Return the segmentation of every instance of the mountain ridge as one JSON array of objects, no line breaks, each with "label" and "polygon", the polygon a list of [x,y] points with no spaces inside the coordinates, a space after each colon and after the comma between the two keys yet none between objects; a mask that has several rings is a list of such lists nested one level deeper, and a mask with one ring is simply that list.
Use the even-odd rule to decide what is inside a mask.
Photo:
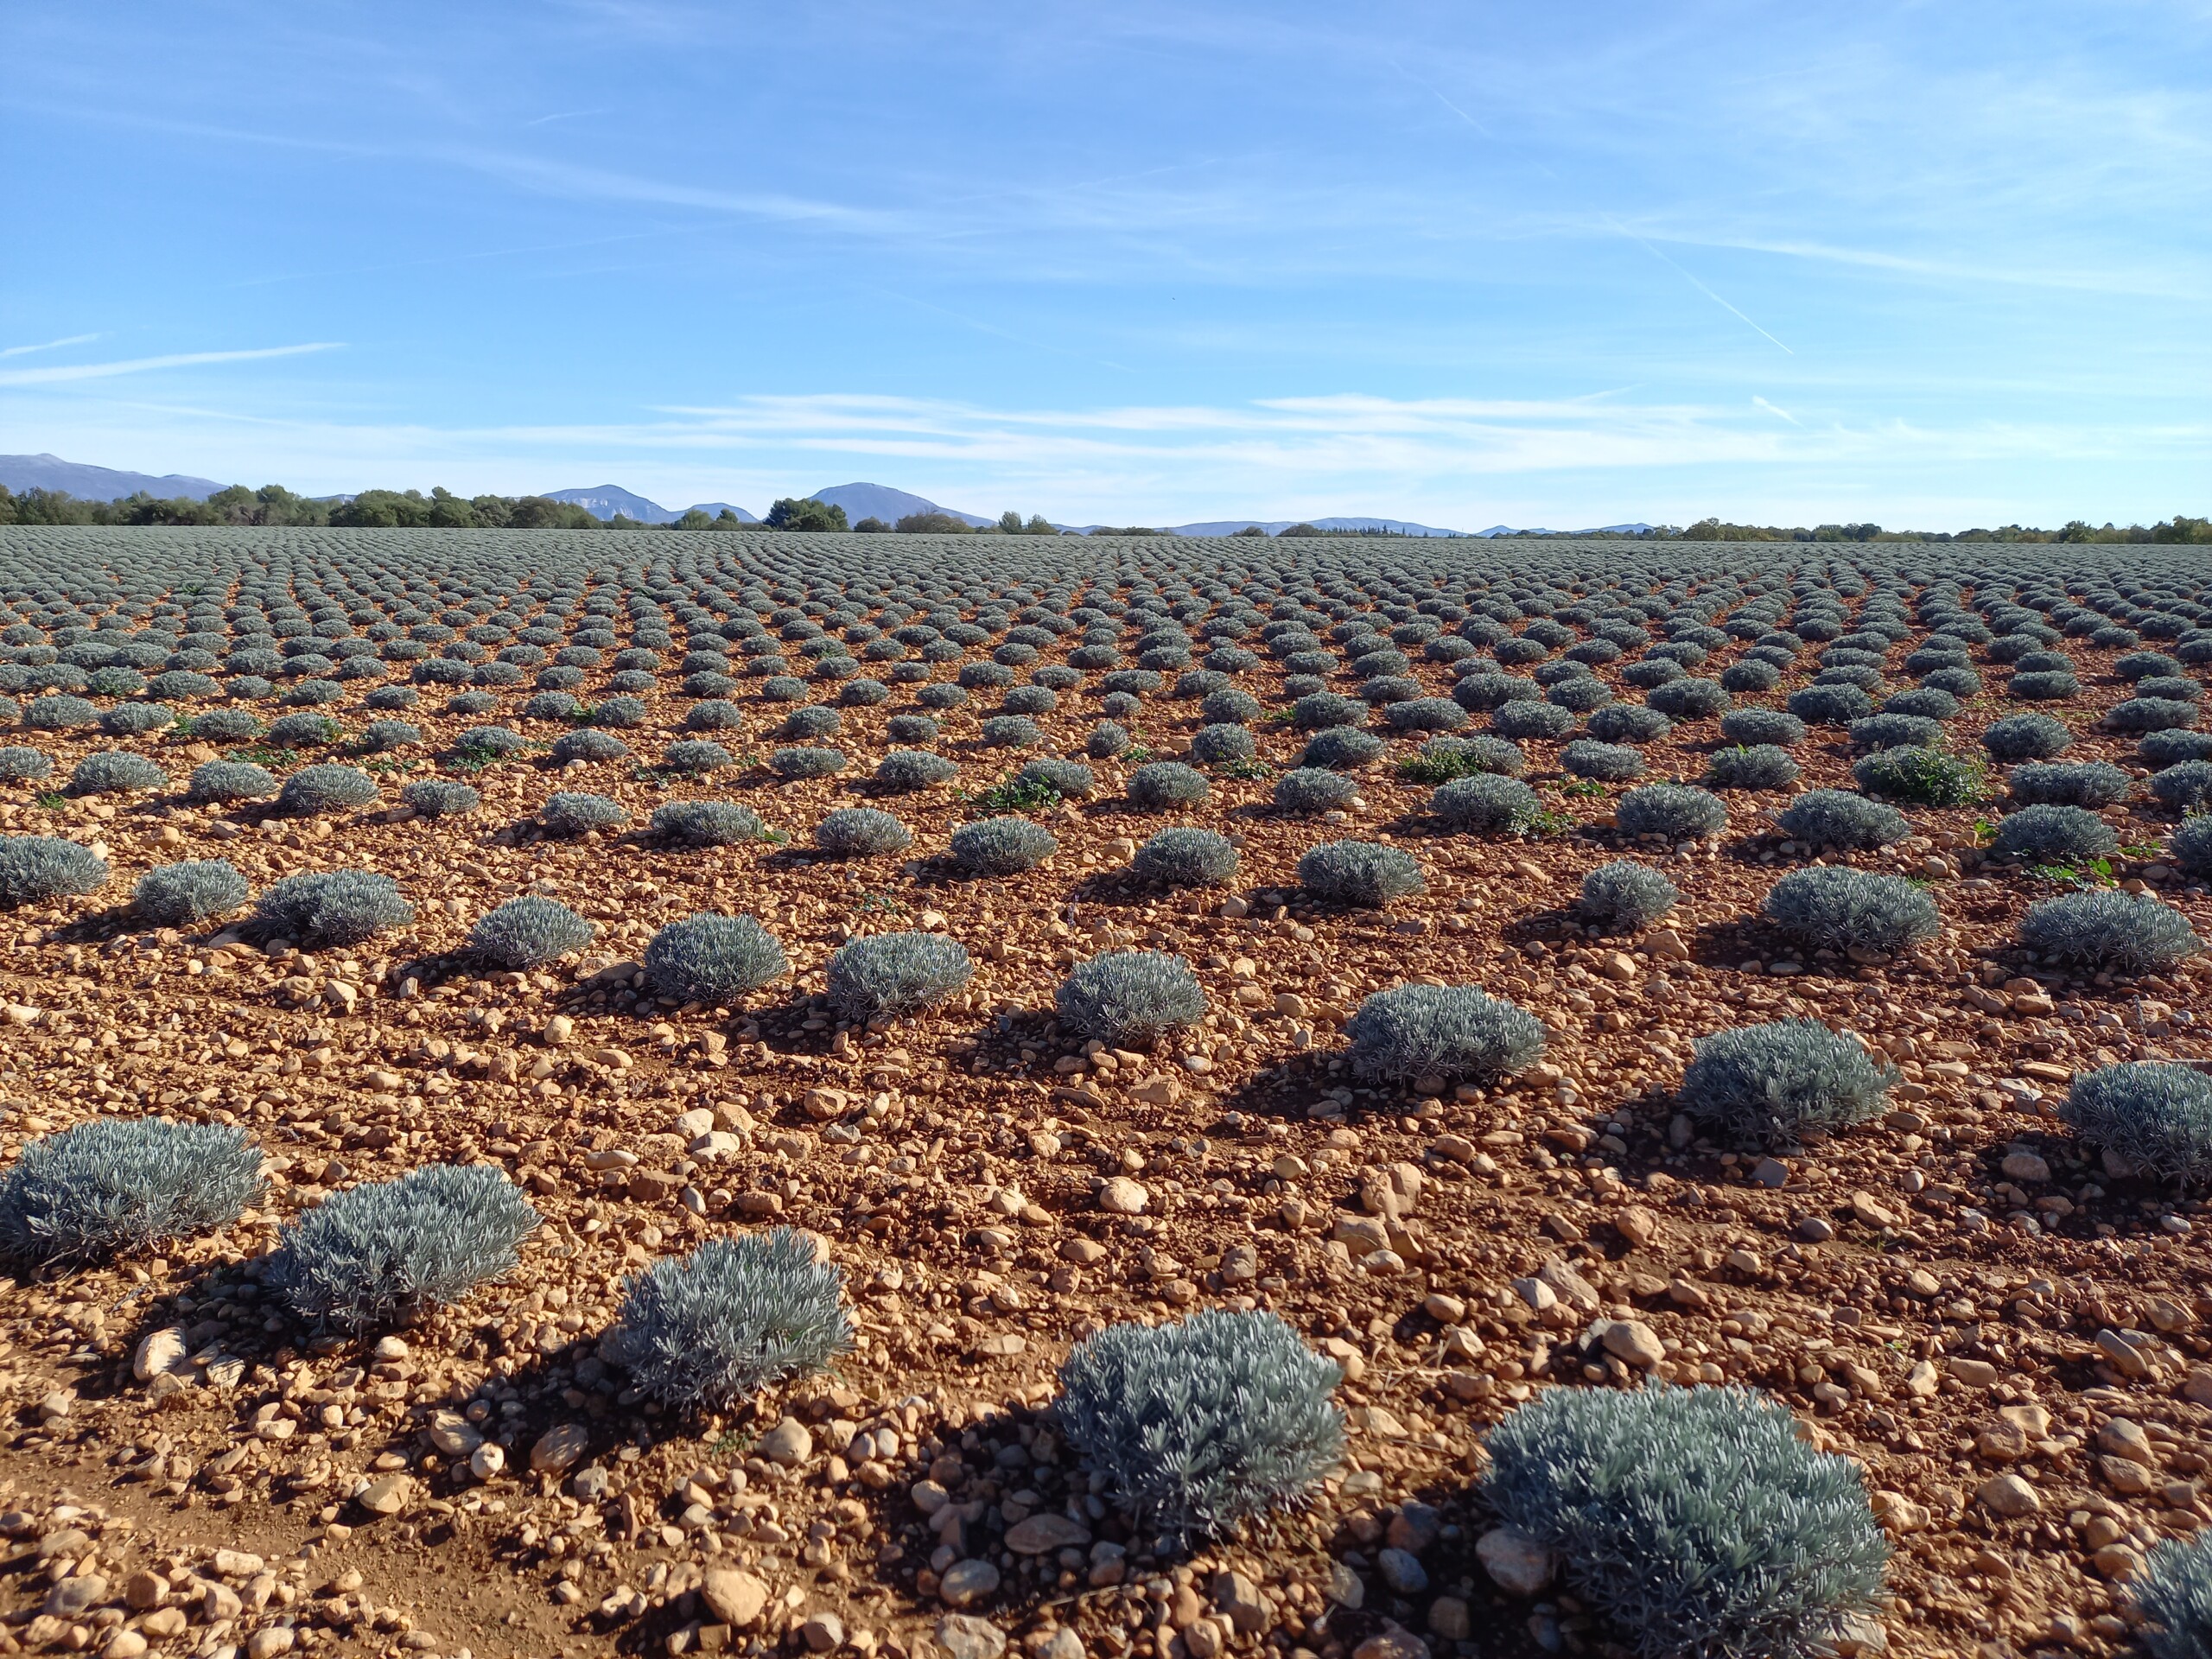
[{"label": "mountain ridge", "polygon": [[213,480],[181,474],[156,475],[68,461],[48,453],[32,455],[0,455],[0,485],[16,492],[37,489],[66,493],[82,500],[116,500],[143,493],[164,499],[184,499],[200,500],[226,486]]}]

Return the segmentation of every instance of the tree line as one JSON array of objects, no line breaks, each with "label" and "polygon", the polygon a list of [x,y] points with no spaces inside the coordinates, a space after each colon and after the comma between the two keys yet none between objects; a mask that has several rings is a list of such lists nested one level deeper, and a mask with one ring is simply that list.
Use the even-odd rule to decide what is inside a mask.
[{"label": "tree line", "polygon": [[[347,499],[307,498],[273,483],[257,489],[232,485],[201,499],[161,499],[144,493],[111,501],[93,501],[36,487],[17,493],[0,485],[0,524],[314,526],[396,528],[742,530],[749,525],[727,509],[714,518],[695,508],[664,527],[617,516],[602,521],[580,505],[538,496],[457,495],[438,486],[429,492],[372,489]],[[2095,526],[2077,518],[2054,531],[2013,524],[1950,532],[1886,530],[1872,523],[1827,524],[1809,528],[1737,524],[1712,517],[1689,525],[1599,532],[1506,531],[1515,538],[1832,543],[1906,542],[2030,543],[2212,544],[2212,519],[2177,515],[2152,525]],[[1065,533],[1039,515],[1006,512],[995,521],[977,526],[943,512],[905,515],[890,524],[873,515],[850,524],[843,508],[806,497],[776,499],[762,524],[773,530],[824,532],[1053,536]],[[1364,537],[1393,532],[1322,530],[1303,522],[1279,532],[1281,537]],[[1097,536],[1154,536],[1164,532],[1145,526],[1099,526],[1088,533]],[[1264,537],[1269,533],[1255,524],[1233,533],[1238,537]]]}]

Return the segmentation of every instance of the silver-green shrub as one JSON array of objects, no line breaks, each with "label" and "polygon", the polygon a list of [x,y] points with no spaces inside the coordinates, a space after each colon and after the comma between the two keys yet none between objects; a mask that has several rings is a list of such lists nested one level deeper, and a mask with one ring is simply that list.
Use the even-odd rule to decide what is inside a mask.
[{"label": "silver-green shrub", "polygon": [[2070,864],[2110,855],[2119,849],[2119,840],[2114,830],[2094,813],[2076,806],[2041,804],[2025,806],[2003,817],[1987,849],[1993,856],[2041,864]]},{"label": "silver-green shrub", "polygon": [[1300,1503],[1343,1454],[1344,1416],[1331,1397],[1342,1375],[1335,1363],[1310,1351],[1289,1325],[1273,1313],[1209,1310],[1165,1325],[1116,1325],[1078,1343],[1060,1369],[1058,1411],[1071,1447],[1103,1478],[1106,1491],[1145,1528],[1178,1544],[1225,1535],[1245,1521]]},{"label": "silver-green shrub", "polygon": [[818,747],[793,747],[776,750],[769,756],[768,766],[779,776],[788,779],[802,779],[832,776],[844,770],[849,763],[847,756],[838,749]]},{"label": "silver-green shrub", "polygon": [[468,935],[467,948],[480,957],[510,971],[537,968],[586,948],[596,934],[596,926],[567,906],[541,895],[529,894],[503,902],[478,919]]},{"label": "silver-green shrub", "polygon": [[296,816],[306,816],[371,804],[379,798],[376,779],[357,767],[334,763],[308,766],[286,778],[275,803],[278,812]]},{"label": "silver-green shrub", "polygon": [[853,1327],[842,1303],[842,1272],[817,1259],[811,1242],[796,1230],[779,1227],[766,1233],[710,1239],[687,1256],[664,1259],[625,1281],[625,1298],[610,1345],[641,1393],[678,1408],[721,1408],[787,1378],[819,1372],[849,1348]]},{"label": "silver-green shrub", "polygon": [[1306,744],[1298,762],[1301,767],[1344,771],[1366,765],[1381,755],[1386,747],[1381,738],[1351,727],[1333,727],[1319,731]]},{"label": "silver-green shrub", "polygon": [[1993,723],[1981,734],[1980,743],[1994,760],[2005,763],[2048,759],[2069,747],[2074,738],[2070,728],[2054,716],[2043,714],[2024,714],[2005,717]]},{"label": "silver-green shrub", "polygon": [[1891,955],[1941,931],[1941,914],[1925,890],[1902,878],[1836,866],[1821,866],[1786,874],[1770,891],[1763,906],[1764,915],[1804,948],[1846,951],[1853,947]]},{"label": "silver-green shrub", "polygon": [[1760,791],[1784,788],[1801,776],[1801,766],[1782,747],[1770,742],[1718,749],[1710,756],[1705,783],[1708,788]]},{"label": "silver-green shrub", "polygon": [[43,751],[27,746],[9,746],[0,748],[0,783],[19,783],[38,781],[49,776],[53,770],[53,760]]},{"label": "silver-green shrub", "polygon": [[2200,880],[2212,878],[2212,816],[2201,816],[2185,820],[2173,833],[2169,843],[2171,860],[2183,873]]},{"label": "silver-green shrub", "polygon": [[1777,817],[1777,826],[1785,836],[1818,846],[1827,845],[1849,849],[1871,849],[1887,846],[1910,835],[1910,825],[1902,812],[1891,806],[1847,791],[1819,788],[1800,795]]},{"label": "silver-green shrub", "polygon": [[1238,866],[1238,852],[1227,838],[1214,831],[1185,826],[1163,830],[1147,839],[1138,849],[1132,861],[1132,871],[1141,878],[1175,887],[1221,886],[1233,879]]},{"label": "silver-green shrub", "polygon": [[2030,763],[2015,766],[2005,780],[2010,798],[2022,805],[2050,804],[2095,809],[2123,801],[2132,790],[2134,781],[2122,769],[2106,762],[2093,761],[2075,763]]},{"label": "silver-green shrub", "polygon": [[2199,1533],[2190,1538],[2163,1541],[2150,1552],[2142,1568],[2128,1583],[2128,1591],[2142,1617],[2141,1641],[2153,1659],[2202,1659],[2212,1651],[2212,1534]]},{"label": "silver-green shrub", "polygon": [[572,761],[598,762],[624,758],[630,753],[628,746],[607,732],[587,728],[567,733],[554,741],[550,752],[551,759],[557,764],[564,766]]},{"label": "silver-green shrub", "polygon": [[2121,1063],[2075,1075],[2063,1114],[2085,1143],[2111,1152],[2131,1169],[2145,1176],[2196,1185],[2212,1176],[2212,1078],[2186,1065],[2158,1061]]},{"label": "silver-green shrub", "polygon": [[1646,927],[1668,914],[1681,899],[1680,889],[1659,871],[1630,860],[1616,860],[1592,870],[1583,879],[1577,912],[1585,920],[1611,932],[1628,932]]},{"label": "silver-green shrub", "polygon": [[652,831],[670,842],[698,847],[728,845],[760,839],[765,827],[756,811],[738,803],[709,800],[668,802],[655,809],[649,823]]},{"label": "silver-green shrub", "polygon": [[1426,883],[1419,861],[1402,849],[1361,841],[1345,840],[1320,843],[1301,855],[1295,870],[1300,887],[1325,900],[1367,908],[1381,908],[1395,899],[1425,892]]},{"label": "silver-green shrub", "polygon": [[1856,1463],[1811,1449],[1786,1407],[1740,1389],[1654,1386],[1636,1393],[1601,1389],[1551,1389],[1516,1410],[1486,1437],[1491,1465],[1484,1494],[1505,1526],[1562,1558],[1573,1591],[1639,1659],[1810,1659],[1830,1651],[1847,1618],[1874,1611],[1890,1549],[1874,1517]]},{"label": "silver-green shrub", "polygon": [[1697,1041],[1677,1096],[1682,1110],[1694,1124],[1735,1142],[1783,1151],[1798,1146],[1807,1128],[1830,1134],[1878,1116],[1897,1074],[1875,1063],[1860,1046],[1814,1020],[1790,1020],[1726,1030]]},{"label": "silver-green shrub", "polygon": [[187,799],[195,804],[214,804],[242,800],[264,799],[277,793],[280,783],[270,771],[251,762],[218,760],[202,764],[191,773],[187,785]]},{"label": "silver-green shrub", "polygon": [[1533,789],[1517,779],[1493,774],[1480,773],[1451,779],[1433,791],[1428,804],[1430,812],[1456,830],[1478,834],[1507,834],[1527,830],[1541,813],[1541,802]]},{"label": "silver-green shrub", "polygon": [[538,821],[548,833],[556,836],[578,836],[590,830],[613,828],[628,821],[628,810],[613,798],[594,793],[578,791],[557,791],[548,798],[539,810]]},{"label": "silver-green shrub", "polygon": [[430,818],[460,816],[475,810],[482,803],[480,792],[472,786],[454,779],[425,779],[405,785],[400,793],[401,804],[422,817]]},{"label": "silver-green shrub", "polygon": [[848,942],[831,955],[826,965],[827,991],[832,1006],[843,1019],[863,1022],[880,1017],[899,1017],[931,1007],[954,995],[971,981],[974,968],[968,951],[958,941],[942,935],[918,931],[901,931],[868,936]]},{"label": "silver-green shrub", "polygon": [[958,766],[948,758],[925,750],[894,749],[886,753],[872,776],[876,785],[886,791],[902,793],[917,791],[948,781],[958,775]]},{"label": "silver-green shrub", "polygon": [[1007,814],[957,825],[949,838],[948,850],[955,863],[966,871],[983,876],[1006,876],[1034,868],[1058,852],[1058,842],[1047,829],[1026,818]]},{"label": "silver-green shrub", "polygon": [[1273,804],[1282,811],[1307,816],[1345,806],[1358,792],[1357,784],[1342,773],[1316,767],[1300,767],[1286,772],[1276,780],[1272,794]]},{"label": "silver-green shrub", "polygon": [[2201,950],[2202,944],[2182,912],[2152,897],[2107,889],[2069,893],[2031,905],[2022,918],[2020,931],[2024,944],[2051,958],[2094,969],[2128,974],[2163,971]]},{"label": "silver-green shrub", "polygon": [[334,944],[358,944],[385,931],[410,925],[416,914],[391,876],[356,869],[308,873],[282,880],[264,890],[256,906],[256,919],[270,931],[296,939],[315,939]]},{"label": "silver-green shrub", "polygon": [[168,783],[168,774],[150,759],[130,751],[103,751],[86,755],[74,767],[69,782],[72,791],[79,794],[126,793],[162,788]]},{"label": "silver-green shrub", "polygon": [[1180,956],[1161,952],[1109,952],[1078,964],[1062,982],[1055,996],[1058,1018],[1064,1030],[1085,1038],[1096,1037],[1116,1047],[1147,1045],[1155,1039],[1196,1024],[1206,1014],[1207,999],[1188,962]]},{"label": "silver-green shrub", "polygon": [[1775,709],[1745,709],[1730,711],[1720,721],[1720,734],[1727,743],[1747,746],[1769,745],[1783,747],[1793,747],[1803,741],[1807,734],[1806,723],[1796,715]]},{"label": "silver-green shrub", "polygon": [[1615,806],[1616,827],[1623,836],[1656,835],[1672,841],[1715,836],[1727,826],[1726,804],[1709,791],[1690,785],[1656,783],[1631,790],[1619,798]]},{"label": "silver-green shrub", "polygon": [[38,836],[0,836],[0,908],[10,908],[95,892],[109,880],[109,868],[104,859],[88,847],[63,838]]},{"label": "silver-green shrub", "polygon": [[36,1264],[92,1262],[151,1248],[232,1223],[260,1190],[261,1153],[241,1128],[178,1123],[161,1118],[95,1118],[28,1143],[0,1182],[0,1256]]},{"label": "silver-green shrub", "polygon": [[1562,769],[1578,777],[1605,782],[1624,782],[1643,776],[1646,769],[1643,755],[1633,747],[1586,739],[1571,741],[1562,747],[1559,759]]},{"label": "silver-green shrub", "polygon": [[513,1270],[519,1246],[542,1219],[504,1173],[492,1165],[431,1165],[386,1182],[360,1185],[338,1192],[285,1228],[264,1282],[298,1318],[351,1332],[409,1319],[424,1310],[458,1300],[479,1285]]},{"label": "silver-green shrub", "polygon": [[1131,804],[1142,810],[1154,810],[1201,804],[1208,798],[1211,789],[1204,775],[1188,764],[1172,762],[1155,762],[1141,766],[1130,773],[1126,785],[1127,796]]},{"label": "silver-green shrub", "polygon": [[1513,1002],[1491,997],[1476,987],[1414,984],[1376,993],[1365,998],[1344,1028],[1353,1069],[1363,1077],[1402,1083],[1421,1077],[1439,1077],[1446,1083],[1510,1075],[1521,1071],[1541,1055],[1547,1037],[1541,1022]]},{"label": "silver-green shrub", "polygon": [[245,903],[251,892],[245,878],[226,860],[181,861],[150,868],[139,877],[133,889],[133,904],[138,913],[158,926],[184,928],[237,909]]},{"label": "silver-green shrub", "polygon": [[874,808],[853,807],[836,810],[826,815],[817,825],[814,835],[815,845],[823,852],[836,857],[874,857],[901,851],[912,844],[912,833],[895,816]]},{"label": "silver-green shrub", "polygon": [[660,928],[641,956],[641,965],[656,993],[687,1003],[732,1006],[747,994],[785,975],[790,962],[779,941],[751,916],[700,912]]}]

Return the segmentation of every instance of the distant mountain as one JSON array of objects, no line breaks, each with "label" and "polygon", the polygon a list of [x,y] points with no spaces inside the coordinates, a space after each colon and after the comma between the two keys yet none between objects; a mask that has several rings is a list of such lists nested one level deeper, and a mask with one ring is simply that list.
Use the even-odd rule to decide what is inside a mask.
[{"label": "distant mountain", "polygon": [[50,454],[0,456],[0,484],[16,493],[34,488],[64,492],[82,500],[117,500],[143,492],[158,498],[203,499],[224,486],[210,480],[175,474],[156,476],[64,461]]},{"label": "distant mountain", "polygon": [[671,510],[618,486],[607,485],[588,488],[575,488],[545,492],[546,499],[581,505],[601,520],[610,520],[620,513],[636,522],[658,524],[676,522],[687,511],[702,511],[712,518],[726,509],[744,524],[760,521],[747,510],[720,502],[699,504],[693,509]]},{"label": "distant mountain", "polygon": [[1465,532],[1388,518],[1335,517],[1320,518],[1270,521],[1235,519],[1167,527],[1171,534],[1198,537],[1225,536],[1255,524],[1272,535],[1299,524],[1309,524],[1319,530],[1381,531],[1414,537],[1450,537],[1462,536]]},{"label": "distant mountain", "polygon": [[978,527],[996,520],[946,507],[914,494],[877,484],[859,482],[823,488],[814,493],[810,499],[844,508],[849,524],[872,516],[893,525],[899,518],[913,514],[944,513]]},{"label": "distant mountain", "polygon": [[1639,533],[1656,527],[1642,522],[1597,527],[1572,532],[1553,532],[1539,527],[1516,528],[1497,525],[1473,533],[1476,537],[1485,538],[1519,536],[1548,536],[1556,534],[1587,535],[1604,533]]}]

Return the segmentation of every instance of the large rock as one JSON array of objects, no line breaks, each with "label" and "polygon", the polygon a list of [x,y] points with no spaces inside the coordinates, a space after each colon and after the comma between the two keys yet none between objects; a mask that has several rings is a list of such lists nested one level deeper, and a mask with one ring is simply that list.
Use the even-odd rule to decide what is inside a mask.
[{"label": "large rock", "polygon": [[1386,1624],[1383,1630],[1359,1644],[1354,1650],[1354,1659],[1429,1659],[1428,1647],[1420,1637],[1394,1624]]},{"label": "large rock", "polygon": [[1087,1547],[1092,1539],[1089,1528],[1057,1511],[1046,1511],[1028,1516],[1007,1530],[1004,1540],[1006,1548],[1018,1555],[1031,1556],[1052,1553],[1063,1548]]},{"label": "large rock", "polygon": [[1523,1597],[1535,1596],[1551,1582],[1557,1566],[1552,1552],[1523,1535],[1507,1528],[1495,1528],[1484,1534],[1478,1542],[1476,1554],[1491,1580],[1509,1594]]},{"label": "large rock", "polygon": [[2005,1518],[2018,1518],[2037,1512],[2042,1507],[2040,1497],[2032,1485],[2018,1474],[2007,1472],[1995,1477],[1981,1484],[1977,1493],[1978,1501],[1986,1508]]},{"label": "large rock", "polygon": [[542,1473],[562,1473],[578,1460],[588,1448],[589,1431],[582,1424],[569,1423],[554,1426],[537,1440],[531,1452],[531,1470]]},{"label": "large rock", "polygon": [[363,1510],[373,1516],[388,1516],[404,1512],[411,1499],[414,1482],[411,1478],[403,1473],[391,1473],[372,1480],[356,1495],[356,1501]]},{"label": "large rock", "polygon": [[760,1438],[756,1449],[762,1457],[782,1466],[793,1467],[804,1464],[813,1452],[813,1440],[810,1432],[795,1418],[786,1415]]},{"label": "large rock", "polygon": [[1141,1213],[1147,1205],[1149,1195],[1141,1185],[1126,1176],[1116,1176],[1103,1182],[1097,1191],[1096,1202],[1098,1211],[1109,1215],[1135,1216]]},{"label": "large rock", "polygon": [[1600,1338],[1605,1352],[1639,1370],[1651,1370],[1666,1357],[1662,1340],[1649,1324],[1633,1319],[1608,1321]]},{"label": "large rock", "polygon": [[161,1376],[179,1374],[188,1370],[188,1349],[184,1332],[178,1326],[166,1326],[150,1332],[137,1344],[133,1360],[133,1376],[140,1382],[148,1382]]},{"label": "large rock", "polygon": [[967,1614],[950,1614],[938,1619],[934,1629],[935,1643],[945,1650],[950,1659],[1000,1659],[1007,1646],[1006,1633],[989,1620]]},{"label": "large rock", "polygon": [[988,1560],[972,1558],[954,1563],[941,1578],[938,1594],[948,1605],[963,1609],[987,1599],[998,1590],[1001,1577],[999,1568]]},{"label": "large rock", "polygon": [[738,1630],[748,1629],[757,1623],[767,1602],[770,1589],[765,1582],[750,1573],[734,1567],[715,1567],[706,1571],[700,1593],[717,1621]]}]

